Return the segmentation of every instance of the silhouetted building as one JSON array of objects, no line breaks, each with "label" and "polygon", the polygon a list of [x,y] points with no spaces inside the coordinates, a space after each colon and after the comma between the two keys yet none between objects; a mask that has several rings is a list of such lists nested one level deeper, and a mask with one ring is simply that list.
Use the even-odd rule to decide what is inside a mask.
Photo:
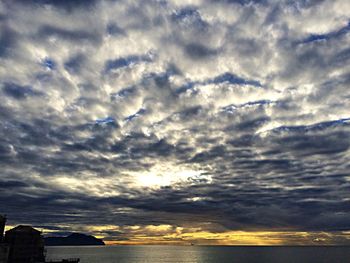
[{"label": "silhouetted building", "polygon": [[7,244],[3,243],[3,237],[6,221],[6,217],[1,215],[0,216],[0,263],[7,263],[9,248],[9,247]]},{"label": "silhouetted building", "polygon": [[0,263],[7,263],[8,261],[8,257],[9,247],[8,245],[4,243],[0,243]]},{"label": "silhouetted building", "polygon": [[0,215],[0,242],[1,244],[3,240],[3,236],[6,222],[6,216],[4,216]]},{"label": "silhouetted building", "polygon": [[34,263],[45,262],[44,249],[44,243],[43,238],[40,231],[37,230],[30,226],[20,225],[6,232],[4,240],[10,247],[8,259],[8,263]]}]

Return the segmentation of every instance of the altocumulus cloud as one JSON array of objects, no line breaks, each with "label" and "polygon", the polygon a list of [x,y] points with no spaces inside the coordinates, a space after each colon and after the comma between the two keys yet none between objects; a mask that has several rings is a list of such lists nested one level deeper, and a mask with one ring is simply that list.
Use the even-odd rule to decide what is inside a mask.
[{"label": "altocumulus cloud", "polygon": [[285,232],[277,233],[272,231],[297,231],[309,233],[308,239],[340,244],[347,243],[350,229],[350,112],[350,4],[349,0],[243,1],[178,0],[106,1],[5,0],[0,3],[0,189],[0,212],[7,214],[12,223],[30,223],[56,233],[80,230],[98,234],[111,241],[127,241],[141,233],[159,240],[168,234],[168,240],[183,241],[187,230],[197,237],[207,235],[211,241],[210,233],[237,233],[232,231],[269,231],[292,243],[307,242]]}]

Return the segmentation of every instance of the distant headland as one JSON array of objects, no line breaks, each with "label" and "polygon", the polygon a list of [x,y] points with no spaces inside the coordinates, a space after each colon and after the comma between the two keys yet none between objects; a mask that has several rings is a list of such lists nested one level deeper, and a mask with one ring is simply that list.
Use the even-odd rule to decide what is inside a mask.
[{"label": "distant headland", "polygon": [[106,244],[102,240],[90,235],[87,235],[79,233],[74,233],[64,237],[46,237],[44,238],[45,246],[89,246],[87,245],[98,246],[104,245]]}]

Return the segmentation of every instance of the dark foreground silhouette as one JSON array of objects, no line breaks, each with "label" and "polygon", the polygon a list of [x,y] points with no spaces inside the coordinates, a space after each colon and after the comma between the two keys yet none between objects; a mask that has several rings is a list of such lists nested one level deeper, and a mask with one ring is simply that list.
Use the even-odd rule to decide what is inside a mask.
[{"label": "dark foreground silhouette", "polygon": [[9,230],[4,233],[6,221],[6,216],[0,215],[0,263],[78,263],[81,258],[72,257],[63,259],[51,260],[46,260],[46,253],[45,245],[65,246],[94,245],[104,245],[103,241],[92,236],[75,233],[63,238],[54,237],[46,238],[42,237],[42,232],[28,225],[19,225]]}]

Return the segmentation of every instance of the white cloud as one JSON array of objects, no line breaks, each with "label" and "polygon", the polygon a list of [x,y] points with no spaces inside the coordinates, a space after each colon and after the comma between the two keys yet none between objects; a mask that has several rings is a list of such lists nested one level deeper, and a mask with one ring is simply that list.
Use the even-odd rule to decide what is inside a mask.
[{"label": "white cloud", "polygon": [[[345,180],[349,158],[349,144],[345,139],[349,134],[348,122],[340,120],[349,118],[349,69],[349,1],[251,1],[244,5],[237,1],[107,1],[98,1],[86,6],[68,6],[51,2],[41,6],[40,2],[6,1],[0,4],[1,33],[0,38],[0,120],[3,125],[0,129],[0,160],[4,165],[4,181],[12,176],[21,182],[28,173],[27,184],[43,183],[43,188],[55,183],[47,192],[83,195],[87,198],[138,197],[140,188],[147,187],[147,195],[157,192],[190,189],[196,192],[188,196],[181,192],[181,200],[210,200],[213,207],[219,201],[229,220],[224,222],[230,226],[231,219],[239,225],[249,220],[237,216],[229,207],[235,197],[230,192],[246,190],[258,194],[259,186],[273,185],[282,192],[297,188],[294,184],[316,185],[320,192],[324,189],[309,178],[311,166],[329,185],[330,199],[342,199],[345,189],[336,193],[339,180]],[[300,221],[281,216],[281,224],[300,226]],[[259,207],[254,216],[272,215],[272,210],[265,212],[262,204],[253,204]],[[251,210],[243,200],[238,200],[238,208],[246,212]],[[189,212],[183,204],[173,203],[172,209]],[[307,193],[295,193],[300,202],[308,201]],[[293,207],[300,217],[306,213],[303,207]],[[290,203],[274,205],[284,212]],[[266,196],[278,194],[265,186]],[[140,201],[137,208],[148,210],[148,206]],[[39,176],[43,181],[33,179],[30,175]],[[165,207],[159,206],[153,209],[162,211]],[[197,198],[198,188],[204,193]],[[338,175],[343,179],[333,179],[332,175]],[[333,158],[338,160],[338,166],[332,163]],[[221,196],[220,190],[227,192]]]}]

